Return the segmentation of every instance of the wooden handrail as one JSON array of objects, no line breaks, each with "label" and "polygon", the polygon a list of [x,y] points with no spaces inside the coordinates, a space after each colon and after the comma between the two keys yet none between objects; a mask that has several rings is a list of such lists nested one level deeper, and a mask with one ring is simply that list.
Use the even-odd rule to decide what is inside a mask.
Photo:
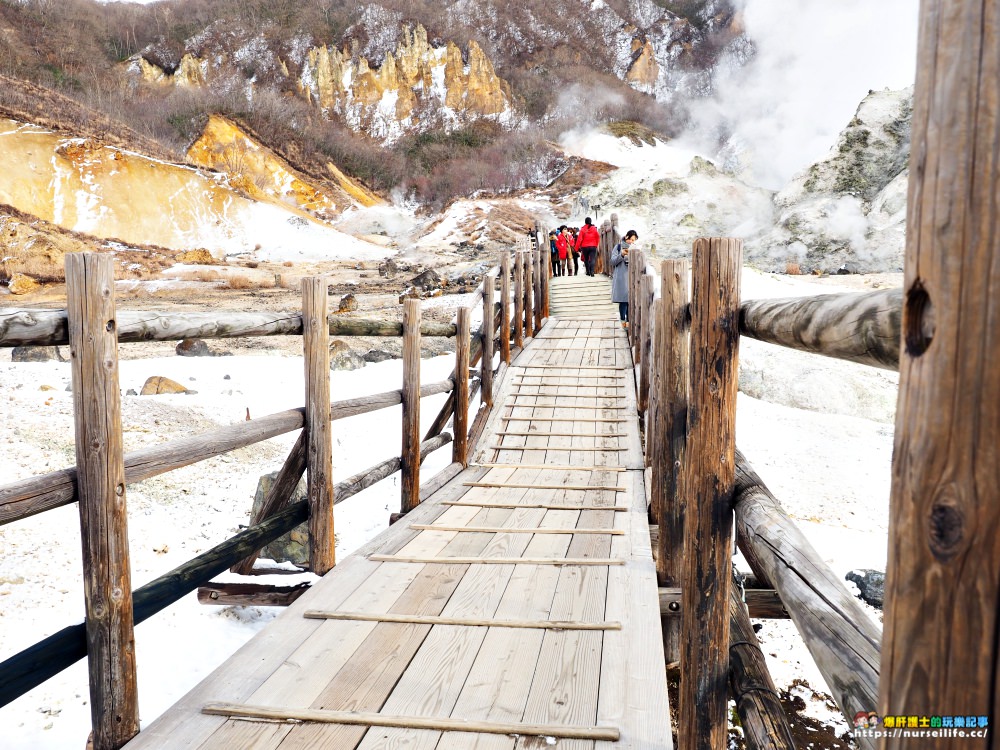
[{"label": "wooden handrail", "polygon": [[[180,313],[120,311],[118,315],[118,342],[174,341],[189,338],[207,339],[257,337],[282,335],[301,336],[303,332],[302,315],[297,313]],[[0,348],[26,345],[55,346],[68,344],[66,310],[15,310],[0,310]],[[382,337],[403,336],[402,322],[329,315],[327,319],[330,336],[369,336]],[[454,324],[423,321],[420,333],[425,336],[454,337],[456,333]]]}]

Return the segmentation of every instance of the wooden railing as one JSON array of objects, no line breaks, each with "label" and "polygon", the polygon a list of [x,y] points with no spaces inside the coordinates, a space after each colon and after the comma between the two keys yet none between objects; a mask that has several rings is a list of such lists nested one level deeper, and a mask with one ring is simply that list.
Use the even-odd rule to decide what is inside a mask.
[{"label": "wooden railing", "polygon": [[[898,367],[902,298],[899,290],[793,299],[740,302],[739,294],[742,248],[739,240],[706,239],[695,242],[691,260],[662,260],[656,270],[642,251],[633,252],[629,267],[629,332],[636,369],[638,410],[645,423],[645,457],[651,472],[651,521],[658,526],[657,569],[664,605],[664,645],[668,662],[680,662],[679,747],[723,747],[728,724],[727,689],[730,685],[750,748],[793,748],[792,736],[752,629],[748,629],[746,604],[737,596],[731,573],[734,536],[760,587],[773,590],[782,604],[770,613],[791,617],[848,722],[858,711],[872,711],[877,706],[881,633],[836,575],[831,571],[735,446],[738,338],[743,335],[805,351],[890,369]],[[873,739],[858,737],[860,747],[874,747]]]},{"label": "wooden railing", "polygon": [[[527,337],[535,336],[547,315],[547,253],[540,254],[536,238],[524,237],[487,273],[469,305],[460,308],[453,323],[422,322],[420,300],[406,300],[400,323],[329,316],[325,278],[304,279],[302,314],[165,313],[116,311],[111,256],[94,254],[67,255],[67,310],[0,310],[0,346],[69,344],[72,350],[77,466],[0,486],[0,525],[75,502],[80,504],[87,620],[62,630],[0,663],[0,705],[5,705],[85,656],[89,663],[94,749],[121,748],[139,729],[133,630],[135,626],[228,569],[250,575],[260,549],[305,521],[309,521],[310,569],[321,576],[335,565],[333,506],[399,471],[403,515],[462,471],[483,430],[506,370]],[[117,352],[118,343],[301,334],[306,364],[306,406],[125,454],[122,449]],[[125,512],[126,485],[296,430],[302,430],[262,505],[247,529],[132,593]],[[403,384],[399,390],[330,403],[329,335],[403,336]],[[331,422],[401,404],[403,424],[401,453],[334,485],[331,476]],[[420,383],[420,336],[454,337],[456,349],[454,374],[443,382]],[[425,437],[420,438],[420,399],[445,392],[449,396]],[[420,464],[429,454],[451,443],[452,464],[421,484]],[[307,477],[308,500],[291,504],[293,492],[304,473]],[[482,305],[482,326],[471,332],[471,306]],[[210,600],[225,603],[225,588],[216,586]],[[481,407],[470,416],[470,402],[481,392]],[[511,277],[511,255],[517,272]]]}]

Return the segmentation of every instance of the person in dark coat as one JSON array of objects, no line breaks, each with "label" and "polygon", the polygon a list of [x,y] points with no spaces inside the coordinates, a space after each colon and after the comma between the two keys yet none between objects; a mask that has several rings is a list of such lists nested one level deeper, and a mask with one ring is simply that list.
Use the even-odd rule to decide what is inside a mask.
[{"label": "person in dark coat", "polygon": [[553,276],[559,276],[560,274],[559,256],[557,244],[557,232],[553,230],[549,232],[548,236],[550,248],[550,259]]},{"label": "person in dark coat", "polygon": [[637,241],[638,237],[636,230],[629,230],[618,244],[612,249],[610,262],[613,270],[611,291],[612,301],[619,304],[619,312],[623,327],[627,327],[629,302],[628,277],[628,259],[630,247]]}]

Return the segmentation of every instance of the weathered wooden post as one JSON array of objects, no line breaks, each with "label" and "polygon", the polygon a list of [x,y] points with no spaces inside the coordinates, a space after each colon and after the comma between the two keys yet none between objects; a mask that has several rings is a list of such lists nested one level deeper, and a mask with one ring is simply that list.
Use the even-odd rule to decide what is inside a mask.
[{"label": "weathered wooden post", "polygon": [[466,306],[458,309],[457,324],[455,368],[454,376],[455,388],[453,462],[461,463],[464,467],[468,465],[469,405],[470,400],[469,381],[470,339],[470,310]]},{"label": "weathered wooden post", "polygon": [[643,273],[641,277],[639,303],[643,310],[642,320],[641,339],[639,348],[640,354],[640,376],[637,399],[638,414],[644,415],[648,406],[652,367],[650,361],[650,356],[652,345],[652,330],[650,312],[654,300],[653,285],[654,278],[650,275]]},{"label": "weathered wooden post", "polygon": [[511,316],[510,312],[511,282],[511,258],[510,253],[505,251],[501,254],[500,275],[501,284],[500,289],[501,316],[500,327],[500,344],[502,361],[509,365],[511,361]]},{"label": "weathered wooden post", "polygon": [[[664,330],[658,340],[657,367],[659,374],[658,397],[661,407],[655,428],[657,455],[650,463],[652,467],[652,483],[651,504],[659,526],[657,576],[660,587],[680,587],[684,547],[685,499],[679,488],[687,439],[688,383],[690,368],[688,344],[689,314],[689,263],[685,260],[668,260],[661,263],[661,316],[657,325]],[[667,661],[677,661],[680,655],[680,618],[667,618],[664,628],[664,643]]]},{"label": "weathered wooden post", "polygon": [[535,261],[534,268],[534,332],[536,335],[541,328],[544,310],[543,289],[543,280],[542,249],[539,245],[534,252]]},{"label": "weathered wooden post", "polygon": [[406,514],[419,504],[421,450],[420,445],[420,394],[421,302],[416,299],[405,299],[403,314],[403,348],[402,423],[401,472],[401,513]]},{"label": "weathered wooden post", "polygon": [[524,273],[523,287],[524,295],[524,334],[525,338],[530,338],[534,336],[534,315],[533,310],[534,296],[533,292],[534,262],[534,251],[529,248],[524,252],[524,265],[523,269]]},{"label": "weathered wooden post", "polygon": [[516,348],[524,348],[524,299],[525,295],[524,286],[525,271],[524,264],[524,253],[518,250],[515,255],[514,286],[514,316],[513,327],[514,337],[513,342]]},{"label": "weathered wooden post", "polygon": [[[925,0],[921,7],[910,168],[899,396],[896,420],[879,709],[880,716],[957,716],[965,727],[966,738],[920,737],[921,750],[958,747],[980,749],[996,747],[1000,658],[1000,428],[1000,318],[996,309],[1000,284],[1000,225],[998,221],[1000,114],[997,81],[1000,70],[1000,1],[965,3],[954,0]],[[890,736],[883,748],[913,747],[913,739]],[[988,722],[990,737],[979,727]]]},{"label": "weathered wooden post", "polygon": [[334,510],[334,493],[332,479],[332,443],[328,307],[328,283],[325,277],[311,277],[302,280],[303,314],[303,339],[306,387],[305,397],[307,448],[307,483],[310,512],[309,516],[310,570],[321,577],[335,565]]},{"label": "weathered wooden post", "polygon": [[490,271],[484,278],[482,339],[481,343],[482,351],[480,370],[481,396],[482,403],[490,410],[493,405],[493,363],[494,355],[495,287],[496,276],[495,271]]},{"label": "weathered wooden post", "polygon": [[727,707],[730,572],[732,563],[733,512],[730,506],[735,477],[735,417],[737,386],[738,323],[742,241],[723,238],[701,238],[694,242],[691,317],[691,387],[688,417],[688,438],[681,484],[688,503],[685,517],[682,627],[679,741],[681,750],[723,750],[727,745],[728,712]]},{"label": "weathered wooden post", "polygon": [[[650,318],[653,331],[650,341],[650,347],[647,355],[649,383],[647,397],[648,402],[645,412],[645,443],[644,464],[652,469],[652,463],[660,454],[658,442],[662,436],[659,431],[660,410],[660,361],[659,356],[662,349],[661,339],[663,332],[662,310],[663,306],[662,300],[654,299],[650,309]],[[659,508],[653,508],[651,492],[650,515],[653,523],[659,523]],[[657,472],[650,472],[652,476]]]},{"label": "weathered wooden post", "polygon": [[66,254],[67,312],[72,369],[77,473],[77,488],[81,526],[88,662],[94,750],[117,750],[139,732],[138,700],[134,640],[133,612],[118,371],[117,328],[112,255]]}]

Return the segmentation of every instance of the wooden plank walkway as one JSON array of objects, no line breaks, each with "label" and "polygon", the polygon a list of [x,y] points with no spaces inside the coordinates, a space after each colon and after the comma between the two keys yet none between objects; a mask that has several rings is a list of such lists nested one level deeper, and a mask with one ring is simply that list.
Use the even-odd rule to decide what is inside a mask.
[{"label": "wooden plank walkway", "polygon": [[582,320],[618,319],[618,305],[611,302],[610,287],[610,278],[603,275],[589,277],[581,275],[556,277],[550,279],[550,295],[549,306],[550,316],[554,318],[570,318]]},{"label": "wooden plank walkway", "polygon": [[487,428],[469,468],[365,547],[343,561],[180,702],[129,743],[128,748],[434,748],[448,750],[554,747],[575,749],[672,748],[656,582],[648,531],[642,461],[630,351],[616,317],[601,319],[552,318],[519,354],[503,381]]}]

